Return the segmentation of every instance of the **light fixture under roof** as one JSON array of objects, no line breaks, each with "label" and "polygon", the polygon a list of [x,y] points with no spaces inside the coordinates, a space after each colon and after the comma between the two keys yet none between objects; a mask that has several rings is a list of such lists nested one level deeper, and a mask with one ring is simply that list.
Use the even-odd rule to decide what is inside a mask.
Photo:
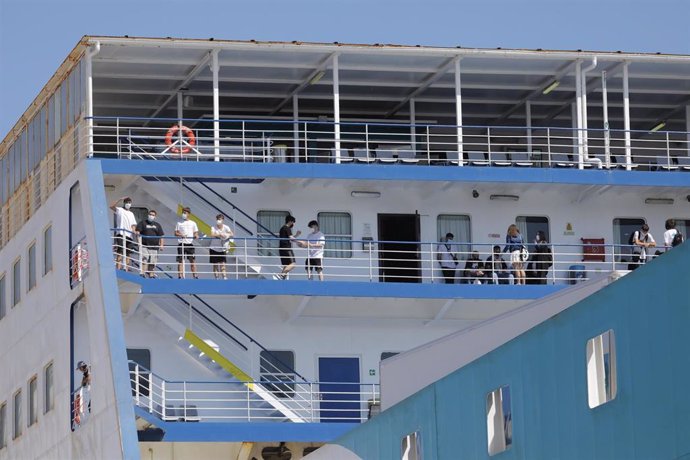
[{"label": "light fixture under roof", "polygon": [[490,200],[505,201],[517,201],[519,200],[519,196],[515,195],[505,194],[493,194],[489,196]]},{"label": "light fixture under roof", "polygon": [[551,92],[560,85],[560,81],[558,80],[553,80],[548,86],[544,88],[543,93],[545,95],[549,94]]},{"label": "light fixture under roof", "polygon": [[655,126],[650,129],[650,132],[654,132],[658,131],[666,126],[666,122],[664,121],[658,122]]},{"label": "light fixture under roof", "polygon": [[309,80],[309,84],[312,85],[316,84],[317,83],[324,77],[325,73],[323,70],[318,72]]},{"label": "light fixture under roof", "polygon": [[672,198],[646,198],[645,201],[646,204],[661,204],[670,205],[674,204],[674,199]]},{"label": "light fixture under roof", "polygon": [[352,191],[350,196],[357,198],[379,198],[381,195],[381,193],[377,191]]}]

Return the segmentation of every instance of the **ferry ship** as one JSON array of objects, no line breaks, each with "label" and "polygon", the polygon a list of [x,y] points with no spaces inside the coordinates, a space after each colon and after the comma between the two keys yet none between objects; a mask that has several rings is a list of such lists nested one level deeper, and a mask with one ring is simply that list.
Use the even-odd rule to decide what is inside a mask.
[{"label": "ferry ship", "polygon": [[[683,339],[688,323],[686,246],[672,247],[666,226],[685,236],[690,228],[690,56],[620,52],[441,48],[419,46],[84,36],[0,144],[0,400],[0,459],[120,459],[215,458],[246,460],[335,459],[584,458],[679,458],[688,454],[688,361]],[[517,248],[505,238],[510,225],[523,237]]]}]

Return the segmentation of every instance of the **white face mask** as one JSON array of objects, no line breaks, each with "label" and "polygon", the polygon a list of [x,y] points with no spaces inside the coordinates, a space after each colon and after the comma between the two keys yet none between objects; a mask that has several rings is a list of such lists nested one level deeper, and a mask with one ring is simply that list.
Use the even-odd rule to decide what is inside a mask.
[{"label": "white face mask", "polygon": [[127,211],[128,210],[131,208],[131,203],[127,202],[129,203],[124,203],[124,207]]},{"label": "white face mask", "polygon": [[216,221],[218,226],[222,226],[224,221],[219,219],[219,220]]},{"label": "white face mask", "polygon": [[155,219],[155,215],[151,214],[148,215],[148,220],[150,221],[154,221]]},{"label": "white face mask", "polygon": [[182,213],[182,217],[185,221],[188,217],[188,213],[184,212],[186,213]]}]

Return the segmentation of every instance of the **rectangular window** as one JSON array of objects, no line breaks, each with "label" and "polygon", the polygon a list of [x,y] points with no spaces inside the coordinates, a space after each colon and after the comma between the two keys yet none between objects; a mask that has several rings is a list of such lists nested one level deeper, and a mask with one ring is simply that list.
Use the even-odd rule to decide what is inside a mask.
[{"label": "rectangular window", "polygon": [[14,263],[13,268],[13,296],[12,307],[16,306],[21,300],[21,259],[17,259]]},{"label": "rectangular window", "polygon": [[51,271],[53,263],[52,260],[52,226],[48,226],[44,231],[43,236],[43,275],[45,275]]},{"label": "rectangular window", "polygon": [[401,449],[401,460],[422,460],[421,441],[421,434],[418,432],[414,432],[402,438]]},{"label": "rectangular window", "polygon": [[278,242],[272,234],[278,235],[281,227],[285,224],[285,219],[290,213],[287,211],[258,211],[257,216],[257,238],[260,238],[257,242],[258,254],[261,256],[278,256]]},{"label": "rectangular window", "polygon": [[[459,253],[462,258],[466,258],[471,249],[471,240],[470,217],[465,215],[440,214],[437,218],[437,238],[439,242],[449,233],[453,233],[455,245],[454,251]],[[466,243],[464,244],[456,244],[458,243]]]},{"label": "rectangular window", "polygon": [[329,258],[352,258],[352,229],[351,214],[344,212],[321,212],[316,216],[319,223],[320,231],[325,234],[326,244],[324,252],[324,257]]},{"label": "rectangular window", "polygon": [[61,119],[61,124],[60,137],[65,134],[69,126],[69,98],[68,100],[69,92],[69,82],[66,78],[62,83],[60,89]]},{"label": "rectangular window", "polygon": [[487,430],[488,450],[489,455],[492,456],[508,449],[512,443],[512,414],[510,392],[509,386],[505,385],[487,394],[486,401]]},{"label": "rectangular window", "polygon": [[50,411],[54,408],[54,369],[52,361],[44,369],[44,413],[48,413]]},{"label": "rectangular window", "polygon": [[613,239],[617,262],[631,262],[632,254],[632,247],[628,246],[629,240],[632,234],[639,229],[646,221],[642,218],[617,218],[613,220]]},{"label": "rectangular window", "polygon": [[6,293],[6,288],[5,275],[3,274],[0,278],[0,319],[4,318],[6,314],[7,310]]},{"label": "rectangular window", "polygon": [[588,403],[590,408],[594,408],[615,399],[617,392],[616,363],[615,342],[615,335],[613,330],[609,330],[587,341],[586,350],[587,368]]},{"label": "rectangular window", "polygon": [[547,242],[550,241],[549,221],[548,217],[540,216],[518,216],[516,219],[516,224],[525,243],[529,244],[534,243],[538,231],[542,231]]},{"label": "rectangular window", "polygon": [[8,405],[4,402],[0,404],[0,450],[6,447],[7,443],[6,438],[7,412],[6,407]]},{"label": "rectangular window", "polygon": [[13,421],[13,439],[17,439],[22,433],[23,423],[22,400],[22,394],[20,389],[13,395],[13,410],[14,414]]},{"label": "rectangular window", "polygon": [[34,243],[29,247],[28,254],[28,273],[27,288],[27,292],[34,288],[36,285],[36,244]]},{"label": "rectangular window", "polygon": [[28,426],[31,426],[37,422],[38,418],[38,381],[36,376],[35,376],[29,380],[28,387]]},{"label": "rectangular window", "polygon": [[[260,380],[267,383],[265,386],[277,396],[283,398],[294,396],[294,387],[295,375],[293,371],[295,362],[295,356],[293,351],[285,351],[275,350],[267,351],[265,350],[260,352]],[[281,382],[291,382],[289,383],[279,383]]]}]

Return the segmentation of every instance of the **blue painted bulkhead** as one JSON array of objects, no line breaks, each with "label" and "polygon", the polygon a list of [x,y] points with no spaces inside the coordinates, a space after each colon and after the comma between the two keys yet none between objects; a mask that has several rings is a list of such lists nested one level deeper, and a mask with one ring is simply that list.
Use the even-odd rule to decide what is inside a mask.
[{"label": "blue painted bulkhead", "polygon": [[[423,459],[454,460],[464,458],[487,458],[486,394],[504,385],[511,385],[513,440],[509,449],[492,457],[499,459],[638,459],[685,458],[690,454],[690,355],[688,351],[688,328],[690,324],[690,273],[685,269],[690,253],[690,244],[673,250],[497,349],[422,390],[340,438],[337,442],[366,459],[384,460],[401,458],[400,445],[404,436],[415,431],[421,432]],[[587,404],[586,342],[609,329],[615,330],[618,393],[614,400],[592,409]],[[414,378],[414,369],[410,369],[410,378]]]}]

